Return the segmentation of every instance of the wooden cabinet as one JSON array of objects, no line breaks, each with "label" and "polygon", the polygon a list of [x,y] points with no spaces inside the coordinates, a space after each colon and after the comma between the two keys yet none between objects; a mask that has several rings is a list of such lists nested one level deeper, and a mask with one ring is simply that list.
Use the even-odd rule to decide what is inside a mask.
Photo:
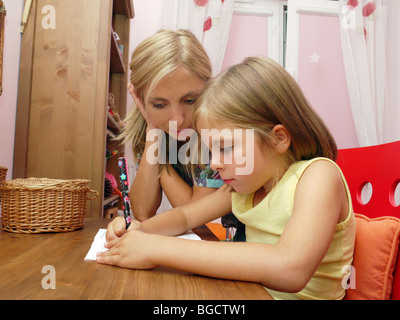
[{"label": "wooden cabinet", "polygon": [[[130,20],[134,15],[132,0],[62,0],[33,0],[27,27],[22,38],[16,128],[13,177],[41,177],[65,179],[89,179],[91,188],[103,195],[105,171],[113,169],[106,169],[106,140],[108,93],[114,92],[116,106],[120,108],[121,117],[125,117],[126,101],[127,69],[128,65]],[[98,199],[89,202],[89,215],[96,217],[102,216],[104,199],[101,195]],[[117,32],[124,46],[124,52],[121,57],[117,50],[119,66],[112,60],[115,41],[113,37],[113,29]],[[53,19],[55,23],[52,28],[45,25],[46,19]],[[46,11],[49,6],[54,9]]]}]

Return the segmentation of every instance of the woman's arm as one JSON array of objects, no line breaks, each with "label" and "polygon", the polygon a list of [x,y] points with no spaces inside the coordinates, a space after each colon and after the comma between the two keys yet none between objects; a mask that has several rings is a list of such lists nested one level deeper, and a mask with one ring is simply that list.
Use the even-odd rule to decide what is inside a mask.
[{"label": "woman's arm", "polygon": [[[161,203],[162,195],[161,187],[159,177],[159,164],[150,164],[145,156],[143,156],[138,170],[131,186],[129,196],[133,214],[136,219],[140,221],[143,221],[150,218],[155,215],[157,210]],[[152,143],[157,143],[148,141],[145,146],[144,153],[145,154]]]},{"label": "woman's arm", "polygon": [[[146,141],[145,146],[140,165],[132,184],[129,196],[133,214],[136,219],[140,221],[146,220],[155,215],[158,208],[161,202],[162,197],[162,193],[159,178],[159,163],[152,164],[148,162],[146,157],[147,151],[153,144],[158,144],[161,142],[157,141]],[[146,136],[149,131],[156,128],[147,113],[143,103],[140,98],[136,94],[135,89],[132,83],[129,83],[127,88],[134,101],[136,106],[142,115],[146,123]]]}]

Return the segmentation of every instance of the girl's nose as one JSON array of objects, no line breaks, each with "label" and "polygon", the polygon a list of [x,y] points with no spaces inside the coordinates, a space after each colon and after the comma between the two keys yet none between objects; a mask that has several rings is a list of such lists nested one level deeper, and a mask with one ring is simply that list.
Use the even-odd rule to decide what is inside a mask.
[{"label": "girl's nose", "polygon": [[216,156],[213,156],[215,157],[211,157],[210,162],[210,166],[212,170],[216,171],[220,171],[224,169],[224,165],[220,159],[217,159],[220,157]]}]

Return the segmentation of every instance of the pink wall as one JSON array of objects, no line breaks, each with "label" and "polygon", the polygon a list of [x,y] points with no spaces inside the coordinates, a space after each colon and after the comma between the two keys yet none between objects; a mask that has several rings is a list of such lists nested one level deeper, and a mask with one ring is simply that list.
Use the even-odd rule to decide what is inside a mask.
[{"label": "pink wall", "polygon": [[5,19],[5,36],[3,64],[3,93],[0,97],[0,166],[8,167],[7,179],[11,179],[12,175],[14,144],[15,122],[17,98],[19,66],[21,34],[19,30],[23,7],[24,0],[3,0],[7,11]]},{"label": "pink wall", "polygon": [[256,16],[233,14],[230,32],[221,71],[223,71],[233,65],[241,62],[245,57],[252,56],[268,56],[268,17],[264,16]]},{"label": "pink wall", "polygon": [[141,42],[151,35],[158,31],[162,26],[162,3],[166,0],[145,0],[147,1],[134,0],[135,18],[131,22],[131,31],[130,52],[133,52],[134,48]]},{"label": "pink wall", "polygon": [[[298,82],[309,101],[314,108],[324,120],[335,138],[339,148],[345,148],[356,147],[359,145],[353,120],[347,87],[341,45],[339,24],[338,17],[300,14],[299,39]],[[310,58],[315,55],[315,59]]]}]

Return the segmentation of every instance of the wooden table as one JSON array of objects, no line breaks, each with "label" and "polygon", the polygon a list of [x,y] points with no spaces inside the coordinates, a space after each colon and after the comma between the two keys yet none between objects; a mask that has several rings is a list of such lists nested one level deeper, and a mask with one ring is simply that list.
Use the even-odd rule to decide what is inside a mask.
[{"label": "wooden table", "polygon": [[[63,233],[19,234],[0,231],[0,299],[44,299],[49,300],[58,299],[127,299],[150,300],[240,300],[245,299],[267,300],[272,298],[260,284],[235,281],[230,281],[204,277],[162,267],[151,270],[133,270],[98,264],[94,261],[83,261],[99,228],[105,228],[110,220],[102,219],[87,219],[84,228],[73,232]],[[47,266],[54,267],[56,289],[44,289],[42,285],[43,278],[50,276],[50,272],[42,267]],[[207,227],[194,230],[203,240],[217,240]]]}]

